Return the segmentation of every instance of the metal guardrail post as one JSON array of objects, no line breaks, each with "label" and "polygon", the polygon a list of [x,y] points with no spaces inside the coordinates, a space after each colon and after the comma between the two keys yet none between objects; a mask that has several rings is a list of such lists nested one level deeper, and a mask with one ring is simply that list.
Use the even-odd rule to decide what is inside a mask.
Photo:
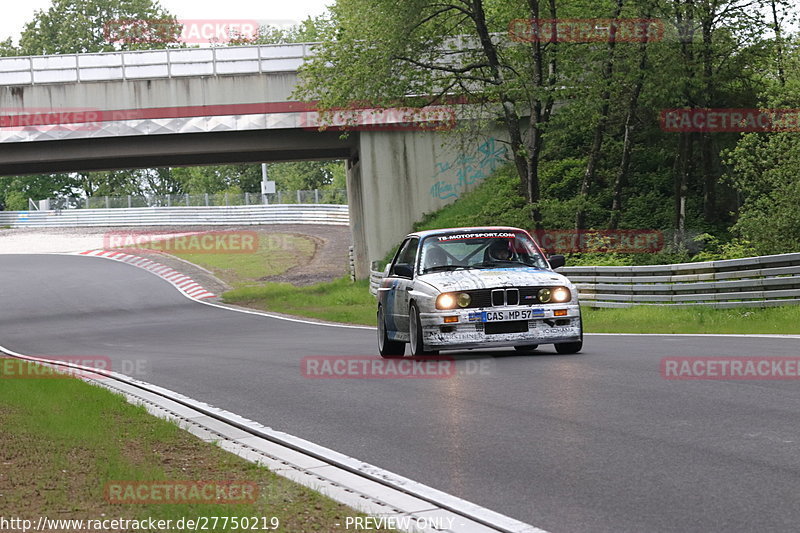
[{"label": "metal guardrail post", "polygon": [[319,204],[319,189],[315,189],[314,192],[315,200],[315,204]]},{"label": "metal guardrail post", "polygon": [[105,196],[105,206],[107,209],[110,208],[110,201],[108,196]]},{"label": "metal guardrail post", "polygon": [[131,195],[127,195],[127,200],[128,208],[131,208],[132,206],[132,202]]},{"label": "metal guardrail post", "polygon": [[209,194],[207,193],[205,193],[205,204],[208,208],[209,204]]},{"label": "metal guardrail post", "polygon": [[302,203],[301,200],[301,192],[302,191],[298,190],[296,195],[297,197],[297,202],[298,204]]}]

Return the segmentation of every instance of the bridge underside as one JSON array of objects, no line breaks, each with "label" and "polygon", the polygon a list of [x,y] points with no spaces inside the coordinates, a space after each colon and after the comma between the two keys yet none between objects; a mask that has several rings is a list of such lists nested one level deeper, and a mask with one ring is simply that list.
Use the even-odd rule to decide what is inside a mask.
[{"label": "bridge underside", "polygon": [[352,134],[342,141],[338,132],[320,132],[297,129],[216,132],[175,135],[153,135],[72,139],[68,140],[14,143],[4,143],[0,160],[0,175],[19,175],[58,172],[106,170],[168,166],[178,166],[330,159],[357,159],[358,134]]}]

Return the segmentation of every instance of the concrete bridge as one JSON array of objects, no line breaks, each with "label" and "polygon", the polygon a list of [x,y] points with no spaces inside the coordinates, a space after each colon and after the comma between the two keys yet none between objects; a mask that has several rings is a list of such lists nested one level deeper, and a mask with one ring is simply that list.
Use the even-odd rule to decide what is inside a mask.
[{"label": "concrete bridge", "polygon": [[424,213],[431,212],[452,201],[491,174],[506,158],[506,147],[492,133],[480,136],[460,148],[447,133],[416,128],[404,116],[355,117],[364,127],[342,139],[339,131],[318,131],[318,118],[311,104],[292,100],[298,69],[311,53],[311,44],[294,44],[0,58],[0,175],[19,175],[51,172],[251,162],[339,159],[347,160],[347,186],[358,277],[368,277],[370,261],[382,258]]}]

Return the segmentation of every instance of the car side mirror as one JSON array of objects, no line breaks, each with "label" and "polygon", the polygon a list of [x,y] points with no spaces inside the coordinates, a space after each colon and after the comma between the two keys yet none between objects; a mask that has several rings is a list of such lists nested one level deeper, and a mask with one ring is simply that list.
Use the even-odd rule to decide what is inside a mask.
[{"label": "car side mirror", "polygon": [[393,274],[397,276],[409,278],[413,277],[413,269],[411,265],[402,263],[394,265]]},{"label": "car side mirror", "polygon": [[562,255],[555,254],[557,255],[551,255],[548,260],[552,269],[556,269],[564,266],[566,262],[565,257]]}]

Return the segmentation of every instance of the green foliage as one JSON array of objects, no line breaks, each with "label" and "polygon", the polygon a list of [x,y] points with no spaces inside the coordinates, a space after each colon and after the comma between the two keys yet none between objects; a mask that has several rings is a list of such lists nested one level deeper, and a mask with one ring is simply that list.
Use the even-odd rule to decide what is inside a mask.
[{"label": "green foliage", "polygon": [[23,192],[13,190],[8,192],[5,196],[4,202],[6,210],[19,211],[23,211],[28,209],[28,199]]},{"label": "green foliage", "polygon": [[330,19],[324,15],[316,17],[308,17],[298,25],[284,28],[266,25],[260,27],[258,35],[252,38],[242,37],[235,38],[230,41],[230,45],[235,46],[257,44],[275,44],[298,43],[302,42],[306,43],[315,42],[320,40],[323,32],[330,26]]},{"label": "green foliage", "polygon": [[275,181],[277,190],[294,190],[331,189],[342,189],[346,188],[344,161],[306,161],[279,163],[273,163],[268,165],[269,179]]},{"label": "green foliage", "polygon": [[530,226],[529,207],[519,193],[519,178],[509,165],[501,168],[472,191],[463,195],[453,203],[446,206],[437,212],[426,215],[414,226],[414,231],[464,226],[493,225],[506,225],[526,228]]},{"label": "green foliage", "polygon": [[[115,22],[125,19],[135,20],[175,22],[175,17],[161,7],[156,0],[54,0],[49,9],[36,11],[33,20],[26,25],[20,40],[20,51],[22,55],[39,55],[112,51],[118,49],[131,49],[164,48],[166,44],[164,38],[153,41],[133,44],[112,42],[109,38],[109,31]],[[168,41],[174,44],[178,42],[177,37],[173,36]]]},{"label": "green foliage", "polygon": [[[726,180],[737,192],[741,202],[738,212],[739,218],[732,228],[733,233],[750,249],[760,254],[769,254],[800,251],[800,183],[800,134],[796,131],[763,133],[750,133],[742,135],[734,149],[726,152],[726,163],[730,166]],[[796,45],[787,50],[786,84],[774,83],[765,93],[766,107],[797,109],[800,105],[800,52]]]},{"label": "green foliage", "polygon": [[333,281],[300,287],[285,283],[271,283],[258,287],[242,287],[223,294],[224,301],[265,310],[275,311],[332,321],[361,324],[375,325],[376,302],[374,296],[370,293],[368,280],[353,282],[347,276]]}]

